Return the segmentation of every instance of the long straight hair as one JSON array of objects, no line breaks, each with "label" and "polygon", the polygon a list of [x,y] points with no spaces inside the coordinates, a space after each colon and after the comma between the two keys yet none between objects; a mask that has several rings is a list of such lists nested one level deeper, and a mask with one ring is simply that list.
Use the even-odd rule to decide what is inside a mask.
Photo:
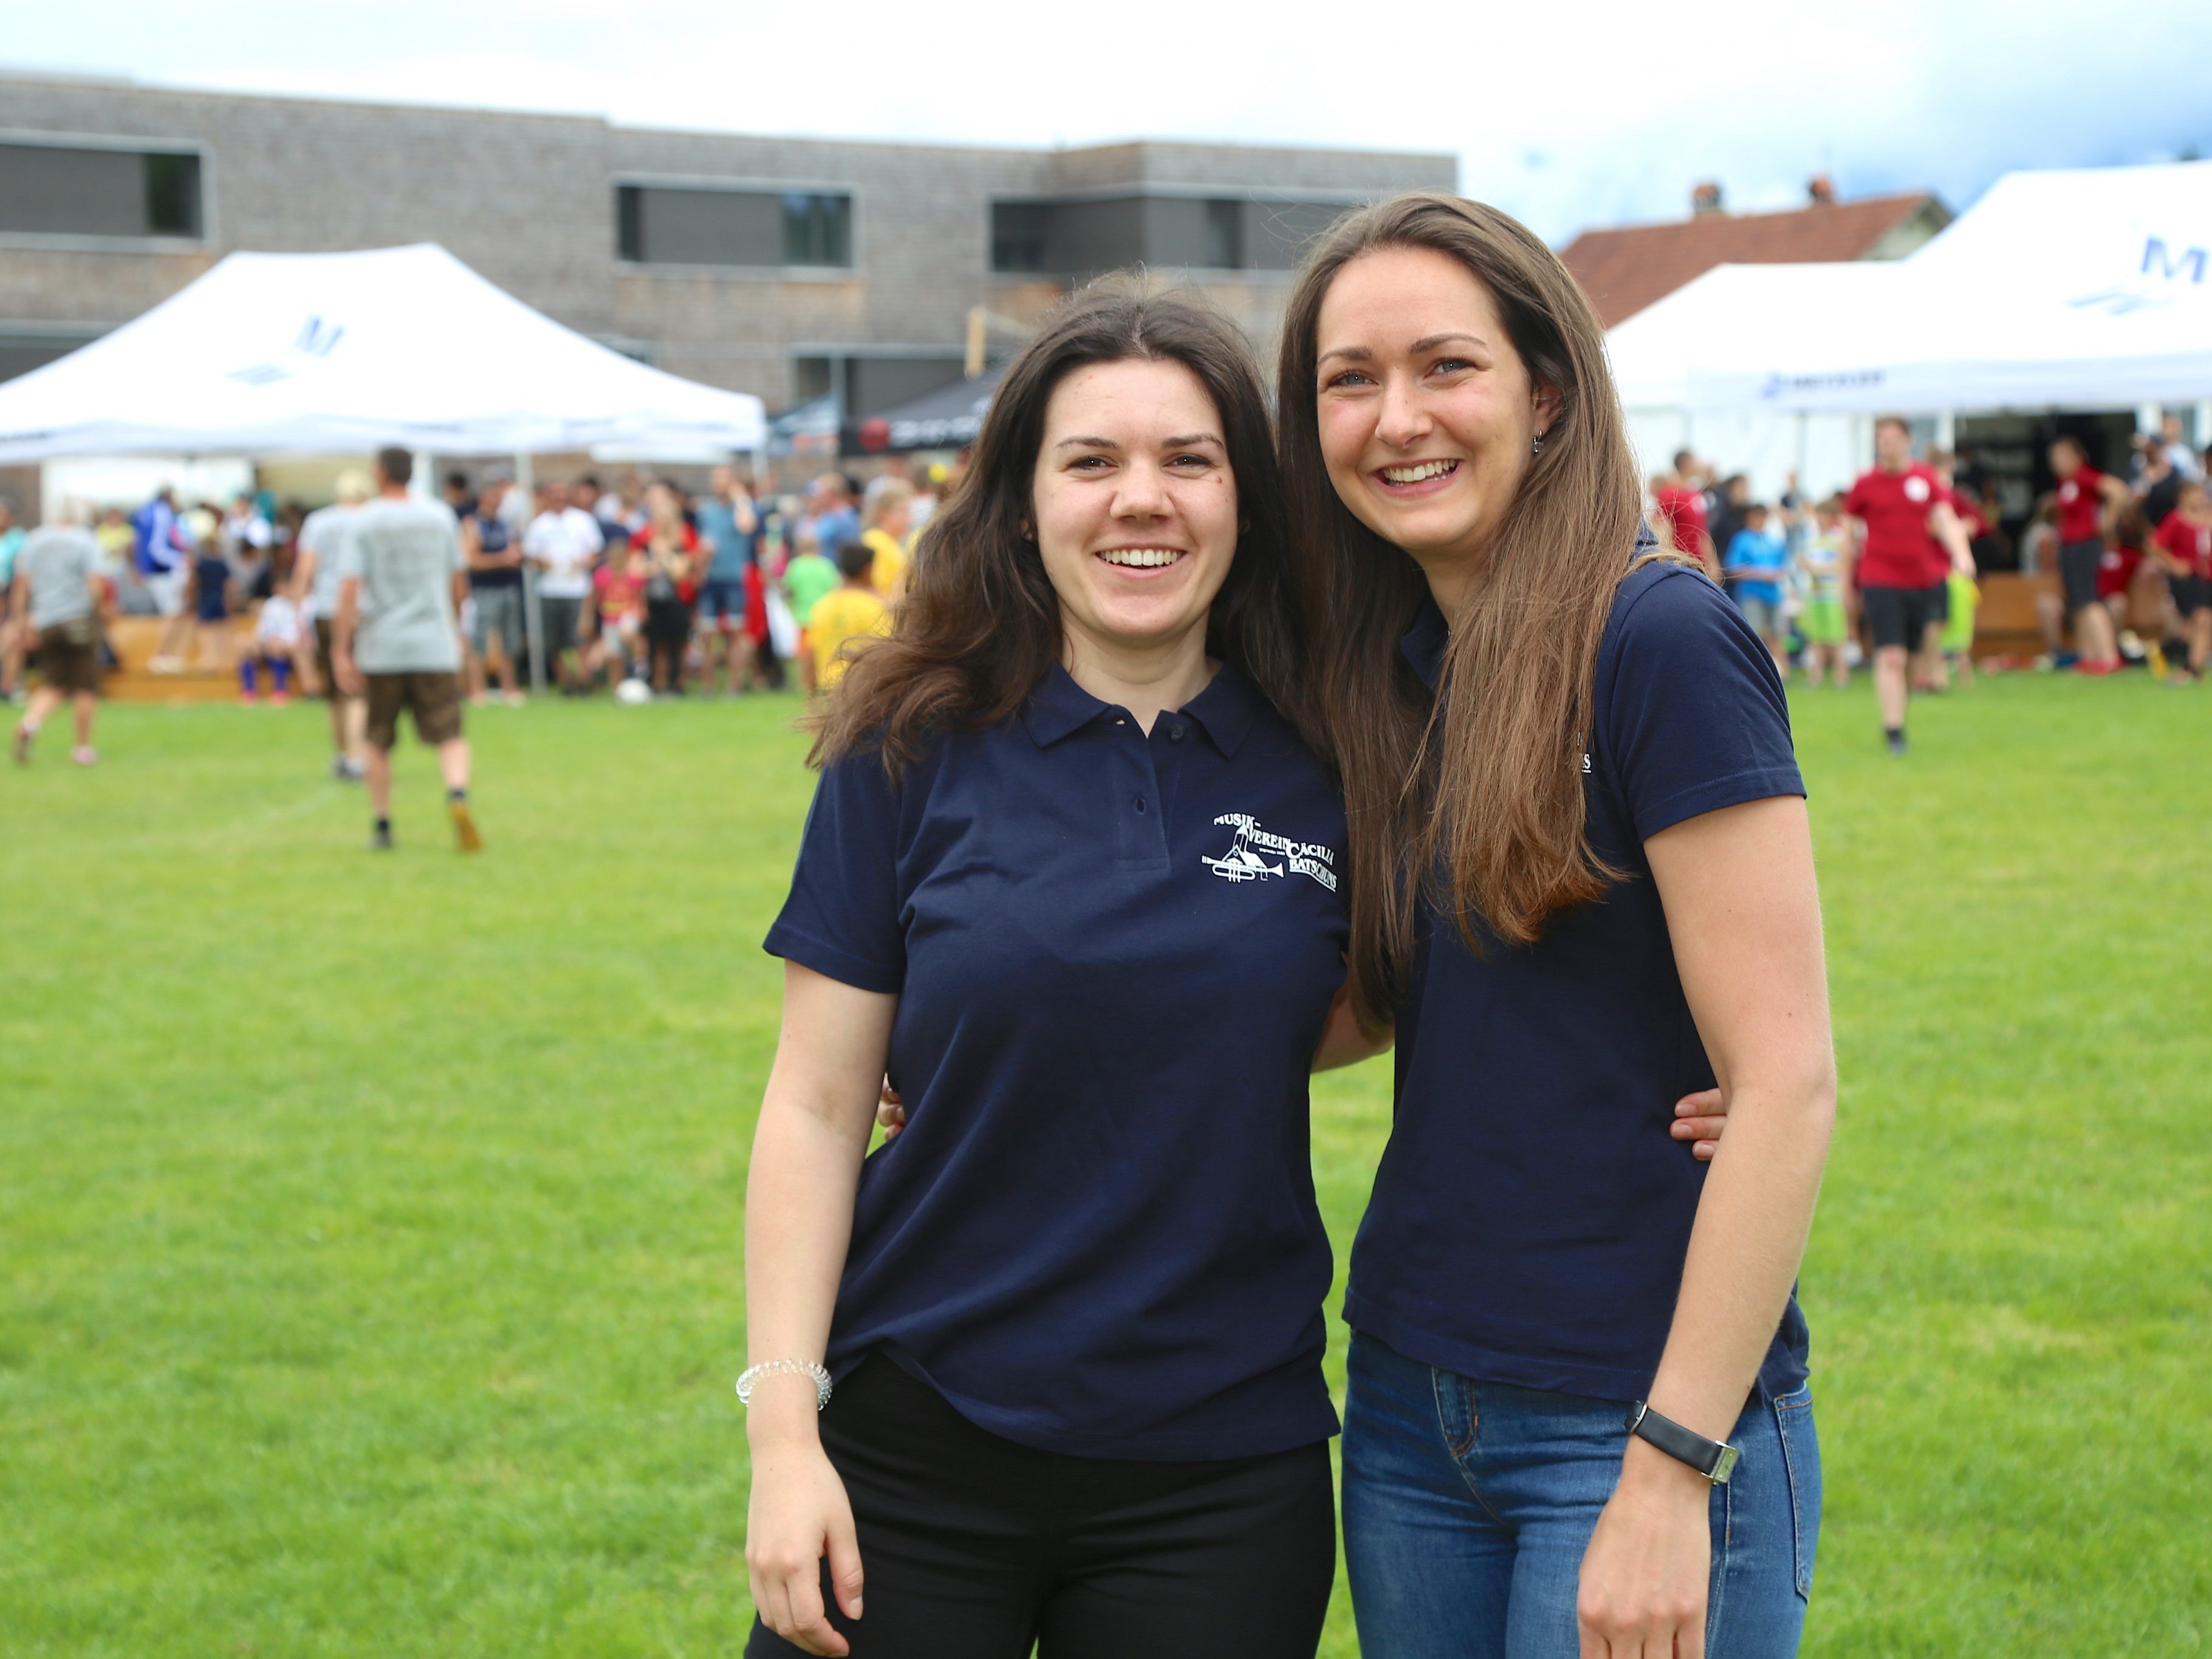
[{"label": "long straight hair", "polygon": [[[1386,1024],[1410,963],[1419,904],[1425,895],[1454,918],[1471,948],[1532,943],[1559,911],[1595,900],[1616,876],[1589,846],[1582,775],[1599,641],[1636,544],[1642,500],[1596,315],[1558,258],[1523,226],[1493,207],[1423,192],[1382,202],[1341,220],[1308,258],[1287,307],[1279,359],[1279,447],[1298,591],[1317,643],[1316,686],[1325,747],[1345,787],[1349,823],[1352,991],[1362,1019]],[[1325,468],[1316,411],[1319,313],[1334,279],[1351,260],[1384,248],[1431,249],[1462,263],[1492,295],[1533,384],[1557,390],[1559,410],[1513,494],[1464,615],[1452,621],[1438,694],[1430,694],[1397,648],[1427,596],[1424,576],[1409,556],[1366,527],[1340,501]]]},{"label": "long straight hair", "polygon": [[1207,651],[1235,665],[1312,741],[1317,737],[1303,691],[1300,644],[1288,579],[1284,516],[1265,392],[1249,349],[1232,322],[1190,297],[1149,292],[1131,280],[1108,278],[1074,296],[1054,313],[1007,368],[984,419],[966,479],[921,533],[889,637],[860,647],[817,723],[812,764],[875,746],[895,779],[935,733],[992,725],[1012,716],[1060,659],[1063,646],[1060,605],[1024,522],[1034,520],[1033,479],[1050,396],[1066,374],[1088,365],[1135,360],[1177,362],[1194,374],[1213,401],[1237,493],[1241,530],[1230,568],[1209,611]]}]

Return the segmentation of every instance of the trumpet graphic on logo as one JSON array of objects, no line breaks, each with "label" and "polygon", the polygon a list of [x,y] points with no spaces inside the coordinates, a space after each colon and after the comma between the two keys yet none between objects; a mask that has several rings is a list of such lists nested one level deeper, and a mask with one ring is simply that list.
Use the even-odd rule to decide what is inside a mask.
[{"label": "trumpet graphic on logo", "polygon": [[[1219,878],[1236,882],[1262,880],[1295,872],[1309,875],[1333,892],[1336,888],[1333,850],[1322,845],[1294,841],[1264,830],[1250,814],[1231,813],[1216,817],[1215,824],[1232,826],[1236,833],[1230,849],[1220,857],[1203,857],[1201,861]],[[1267,854],[1278,855],[1272,862]]]}]

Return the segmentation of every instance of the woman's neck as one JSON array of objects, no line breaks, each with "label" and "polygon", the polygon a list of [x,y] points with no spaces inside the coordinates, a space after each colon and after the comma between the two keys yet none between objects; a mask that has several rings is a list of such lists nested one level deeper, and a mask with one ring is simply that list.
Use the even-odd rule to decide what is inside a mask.
[{"label": "woman's neck", "polygon": [[1480,585],[1482,560],[1479,552],[1437,552],[1427,557],[1413,556],[1426,582],[1431,598],[1449,626],[1456,629],[1472,605]]},{"label": "woman's neck", "polygon": [[1063,664],[1078,685],[1099,700],[1127,709],[1147,735],[1160,713],[1182,708],[1203,690],[1220,665],[1206,656],[1203,623],[1170,641],[1137,646],[1088,636],[1070,625],[1064,628]]}]

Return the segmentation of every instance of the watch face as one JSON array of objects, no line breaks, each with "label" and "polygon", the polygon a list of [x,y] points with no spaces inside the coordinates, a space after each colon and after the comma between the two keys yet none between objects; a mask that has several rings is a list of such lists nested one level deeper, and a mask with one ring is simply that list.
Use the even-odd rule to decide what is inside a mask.
[{"label": "watch face", "polygon": [[1714,1485],[1724,1485],[1729,1481],[1741,1454],[1734,1445],[1723,1445],[1710,1477]]}]

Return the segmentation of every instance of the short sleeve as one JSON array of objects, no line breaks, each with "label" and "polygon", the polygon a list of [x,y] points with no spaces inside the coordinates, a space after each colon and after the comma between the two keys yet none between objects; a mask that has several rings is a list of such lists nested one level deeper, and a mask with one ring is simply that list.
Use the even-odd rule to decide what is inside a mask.
[{"label": "short sleeve", "polygon": [[1599,684],[1601,740],[1639,842],[1698,814],[1760,799],[1807,793],[1794,755],[1786,697],[1770,652],[1733,604],[1702,574],[1680,568],[1650,568],[1629,578],[1609,630]]},{"label": "short sleeve", "polygon": [[768,951],[864,990],[895,994],[902,988],[906,957],[897,870],[900,803],[878,754],[871,750],[847,755],[824,769],[808,814],[788,898],[763,944]]},{"label": "short sleeve", "polygon": [[1864,518],[1868,505],[1867,494],[1863,479],[1854,483],[1845,497],[1843,505],[1843,511],[1850,516]]}]

